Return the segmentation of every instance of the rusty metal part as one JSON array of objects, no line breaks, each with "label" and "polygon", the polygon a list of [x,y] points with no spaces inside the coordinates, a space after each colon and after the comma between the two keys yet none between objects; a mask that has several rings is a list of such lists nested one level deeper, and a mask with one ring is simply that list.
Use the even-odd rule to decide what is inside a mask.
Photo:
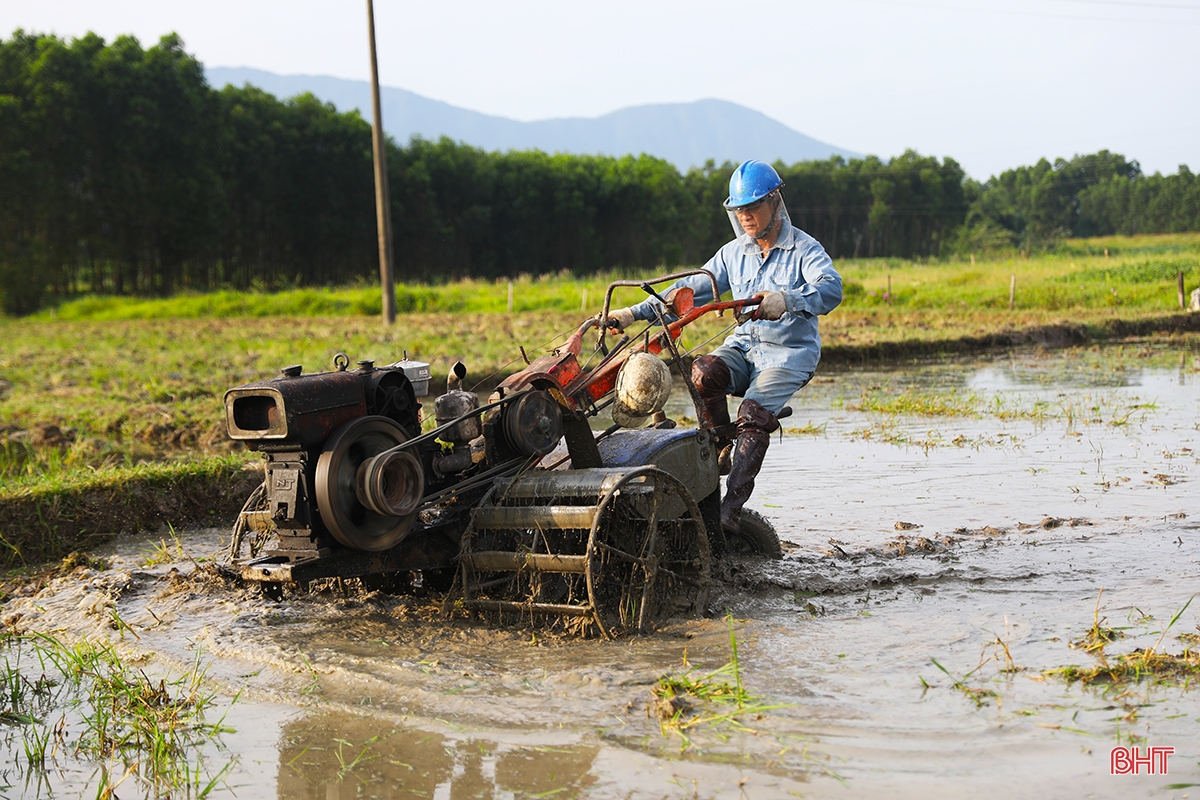
[{"label": "rusty metal part", "polygon": [[476,463],[470,448],[464,447],[457,451],[446,455],[435,456],[432,461],[433,470],[436,477],[443,478],[449,475],[460,473],[471,467]]},{"label": "rusty metal part", "polygon": [[397,449],[410,449],[420,444],[439,438],[447,427],[455,425],[474,416],[483,416],[488,412],[518,399],[522,394],[514,392],[484,405],[450,421],[445,425],[411,439],[406,440],[401,444],[397,445]]},{"label": "rusty metal part", "polygon": [[303,448],[321,445],[335,429],[349,421],[368,414],[361,377],[348,371],[310,375],[284,376],[231,389],[225,393],[226,421],[231,438],[256,444],[282,444]]},{"label": "rusty metal part", "polygon": [[430,495],[426,496],[423,500],[420,510],[425,510],[444,502],[455,500],[480,488],[490,486],[494,479],[506,477],[529,467],[536,458],[520,457],[500,464],[481,473],[476,474],[452,486]]},{"label": "rusty metal part", "polygon": [[388,475],[406,483],[395,496],[387,491],[386,476],[378,483],[363,483],[371,478],[371,473],[359,469],[369,462],[378,463],[377,457],[407,456],[394,451],[395,446],[405,441],[406,436],[399,426],[385,417],[368,416],[347,423],[329,438],[317,462],[314,491],[321,519],[337,541],[348,547],[369,552],[383,551],[398,544],[409,531],[415,518],[415,510],[403,516],[380,512],[378,508],[388,508],[394,497],[399,505],[407,505],[407,499],[415,492],[418,499],[421,494],[412,483],[421,472],[418,464],[415,476],[410,470],[416,459],[387,460],[380,469],[394,466],[397,470]]},{"label": "rusty metal part", "polygon": [[285,368],[283,376],[230,389],[224,396],[227,430],[232,439],[246,442],[251,449],[266,451],[293,449],[307,450],[320,447],[336,429],[350,421],[370,414],[389,417],[406,429],[410,437],[419,432],[416,397],[424,395],[428,380],[428,365],[420,362],[402,362],[382,368],[367,367],[353,371],[345,370],[344,354],[334,359],[339,371],[304,375],[299,365]]},{"label": "rusty metal part", "polygon": [[508,377],[498,385],[498,391],[507,392],[516,392],[530,388],[551,385],[562,388],[576,380],[583,373],[578,361],[578,355],[583,344],[577,332],[566,345],[566,352],[561,348],[555,354],[540,357],[534,360],[524,369]]},{"label": "rusty metal part", "polygon": [[459,550],[458,536],[464,523],[452,515],[428,525],[417,523],[401,544],[381,552],[369,552],[343,548],[318,556],[311,554],[305,557],[293,558],[272,551],[240,564],[238,569],[245,580],[261,583],[305,583],[316,579],[339,577],[348,578],[411,571],[423,571],[431,574],[452,569]]}]

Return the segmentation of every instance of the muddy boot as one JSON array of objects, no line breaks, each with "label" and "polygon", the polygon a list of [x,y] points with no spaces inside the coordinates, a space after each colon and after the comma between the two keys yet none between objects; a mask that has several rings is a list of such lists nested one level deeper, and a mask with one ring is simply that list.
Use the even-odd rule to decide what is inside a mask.
[{"label": "muddy boot", "polygon": [[742,509],[753,492],[756,477],[761,469],[765,455],[770,443],[770,434],[779,428],[776,417],[755,401],[747,400],[740,405],[738,417],[738,435],[733,447],[730,472],[726,484],[726,492],[721,508],[722,528],[736,533],[740,524]]},{"label": "muddy boot", "polygon": [[[706,355],[694,360],[692,368],[692,379],[702,404],[703,424],[711,429],[729,425],[731,421],[728,409],[727,397],[731,376],[729,368],[719,356]],[[731,460],[731,443],[727,437],[720,437],[714,442],[719,455],[718,462],[720,475],[729,475]]]},{"label": "muddy boot", "polygon": [[731,375],[729,368],[719,356],[707,355],[698,358],[693,362],[691,376],[703,406],[704,422],[708,427],[718,427],[727,425],[731,422],[726,398],[730,387]]}]

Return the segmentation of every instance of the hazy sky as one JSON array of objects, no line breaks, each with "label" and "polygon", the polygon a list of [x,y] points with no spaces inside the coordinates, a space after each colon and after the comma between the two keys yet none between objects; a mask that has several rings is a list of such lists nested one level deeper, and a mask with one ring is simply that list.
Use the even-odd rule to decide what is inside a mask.
[{"label": "hazy sky", "polygon": [[[850,150],[890,157],[906,149],[955,158],[977,179],[1036,159],[1109,149],[1139,160],[1145,171],[1173,173],[1182,162],[1200,171],[1200,0],[881,0],[666,2],[657,0],[396,2],[375,0],[381,82],[465,108],[525,120],[601,114],[631,105],[721,98],[756,109],[810,136]],[[305,73],[368,79],[365,2],[302,0],[0,0],[0,37],[18,28],[75,37],[92,30],[108,39],[129,32],[148,45],[173,30],[206,66],[248,66],[283,74]]]}]

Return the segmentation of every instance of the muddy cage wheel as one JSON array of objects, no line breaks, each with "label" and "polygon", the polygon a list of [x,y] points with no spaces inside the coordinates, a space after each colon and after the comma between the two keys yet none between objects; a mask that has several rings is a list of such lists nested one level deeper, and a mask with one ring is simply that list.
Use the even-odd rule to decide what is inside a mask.
[{"label": "muddy cage wheel", "polygon": [[646,467],[629,472],[602,500],[589,536],[586,557],[587,589],[596,624],[604,636],[611,638],[630,633],[649,633],[671,616],[703,612],[709,588],[711,559],[706,531],[700,509],[683,484],[668,473],[653,467]]}]

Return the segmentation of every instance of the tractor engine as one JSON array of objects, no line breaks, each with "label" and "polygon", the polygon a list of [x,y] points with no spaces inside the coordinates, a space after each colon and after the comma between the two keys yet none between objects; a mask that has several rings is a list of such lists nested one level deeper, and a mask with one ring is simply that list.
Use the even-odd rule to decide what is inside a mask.
[{"label": "tractor engine", "polygon": [[406,360],[378,368],[366,360],[350,371],[348,356],[337,354],[334,372],[303,374],[300,364],[284,368],[281,376],[231,389],[225,395],[226,424],[231,438],[266,456],[264,493],[248,524],[256,530],[274,529],[280,540],[275,554],[290,559],[327,555],[332,544],[329,537],[351,548],[370,551],[385,550],[402,540],[414,521],[425,487],[425,469],[418,452],[394,451],[395,446],[421,434],[420,397],[427,395],[430,378],[429,364]]},{"label": "tractor engine", "polygon": [[367,360],[348,370],[349,358],[340,353],[335,359],[336,371],[304,374],[300,365],[284,368],[281,376],[231,389],[224,395],[229,436],[266,456],[264,485],[241,516],[250,530],[276,533],[279,542],[269,555],[281,563],[328,556],[336,542],[358,552],[377,553],[395,548],[420,526],[419,514],[472,489],[487,490],[492,475],[537,458],[553,449],[563,433],[562,409],[550,393],[529,387],[480,407],[478,395],[460,388],[467,369],[457,362],[448,381],[449,390],[434,401],[437,428],[422,435],[419,398],[427,395],[431,372],[427,363],[406,360],[378,368]]}]

